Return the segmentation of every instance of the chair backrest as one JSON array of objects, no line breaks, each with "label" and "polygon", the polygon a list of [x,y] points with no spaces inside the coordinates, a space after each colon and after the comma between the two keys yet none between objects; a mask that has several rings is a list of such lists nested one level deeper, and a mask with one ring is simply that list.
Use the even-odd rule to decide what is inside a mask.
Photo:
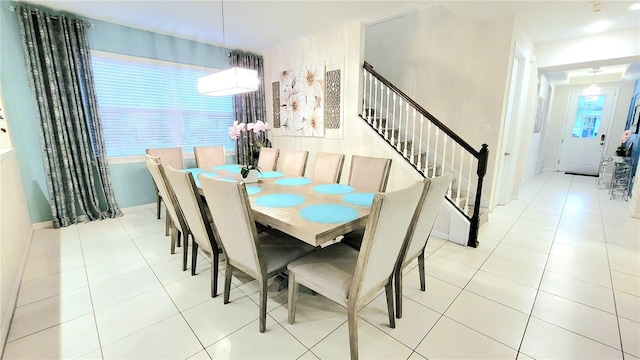
[{"label": "chair backrest", "polygon": [[308,151],[282,150],[279,161],[280,167],[280,171],[287,175],[298,176],[303,176],[305,171],[307,161],[309,152]]},{"label": "chair backrest", "polygon": [[442,202],[449,187],[452,179],[452,175],[450,172],[436,178],[426,179],[429,184],[421,207],[417,209],[416,214],[417,218],[413,230],[410,234],[409,240],[407,244],[407,251],[402,256],[402,264],[409,259],[413,260],[424,248],[430,235],[439,212],[442,206]]},{"label": "chair backrest", "polygon": [[279,149],[263,147],[261,147],[260,150],[258,162],[257,167],[262,171],[272,171],[276,170],[277,163],[278,159]]},{"label": "chair backrest", "polygon": [[352,285],[348,298],[358,302],[362,299],[368,298],[374,293],[381,288],[381,284],[391,277],[408,234],[413,224],[416,210],[424,198],[423,193],[427,182],[418,182],[406,188],[392,192],[376,194],[370,212],[357,262]]},{"label": "chair backrest", "polygon": [[257,276],[263,271],[259,259],[259,247],[257,243],[257,231],[252,215],[248,197],[244,183],[217,179],[200,173],[199,180],[213,219],[215,232],[223,248],[226,257],[230,263],[244,271],[254,272],[253,276]]},{"label": "chair backrest", "polygon": [[381,158],[353,155],[351,161],[349,180],[348,184],[361,190],[376,192],[385,192],[389,176],[391,163],[391,158]]},{"label": "chair backrest", "polygon": [[344,154],[340,154],[320,152],[317,154],[314,168],[313,179],[323,181],[334,183],[338,183],[340,178],[344,162],[345,156]]},{"label": "chair backrest", "polygon": [[203,202],[197,189],[191,172],[186,172],[175,169],[170,166],[166,166],[165,171],[168,181],[174,192],[178,203],[184,215],[185,220],[194,240],[205,250],[212,254],[212,246],[214,246],[214,241],[213,232],[206,213],[206,206]]},{"label": "chair backrest", "polygon": [[146,165],[162,198],[164,199],[165,205],[171,219],[173,220],[175,225],[179,227],[179,229],[183,234],[187,234],[188,229],[181,210],[176,199],[172,188],[168,182],[164,169],[158,158],[147,155]]},{"label": "chair backrest", "polygon": [[170,166],[176,169],[184,169],[183,159],[182,148],[178,147],[174,147],[172,148],[158,148],[146,149],[146,154],[160,158],[163,166]]},{"label": "chair backrest", "polygon": [[211,167],[219,165],[226,165],[226,155],[224,146],[195,146],[194,149],[194,156],[196,161],[196,165],[198,168],[210,170]]}]

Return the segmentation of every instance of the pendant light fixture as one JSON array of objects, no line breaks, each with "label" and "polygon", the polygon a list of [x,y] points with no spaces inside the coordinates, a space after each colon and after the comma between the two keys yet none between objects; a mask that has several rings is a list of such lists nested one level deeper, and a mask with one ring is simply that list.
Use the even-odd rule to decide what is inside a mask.
[{"label": "pendant light fixture", "polygon": [[[257,71],[255,70],[236,67],[198,78],[198,91],[200,95],[217,96],[223,96],[244,93],[258,90],[259,82]],[[224,0],[221,0],[222,27],[223,45],[223,50],[226,52],[225,24],[224,19]]]},{"label": "pendant light fixture", "polygon": [[588,96],[596,96],[600,94],[601,92],[601,88],[595,84],[595,80],[597,72],[599,72],[599,68],[593,68],[592,73],[593,71],[593,78],[592,82],[590,86],[583,90],[583,95]]}]

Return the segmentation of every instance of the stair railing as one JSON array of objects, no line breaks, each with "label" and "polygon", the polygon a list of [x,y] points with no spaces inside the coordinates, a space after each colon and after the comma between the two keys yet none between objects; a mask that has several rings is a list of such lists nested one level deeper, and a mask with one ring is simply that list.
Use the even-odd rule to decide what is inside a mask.
[{"label": "stair railing", "polygon": [[[445,197],[463,215],[470,221],[470,229],[467,246],[477,247],[477,241],[483,180],[486,173],[488,157],[488,145],[484,143],[479,151],[475,149],[458,135],[373,69],[371,65],[365,62],[363,68],[363,103],[361,117],[424,177],[435,177],[450,171],[454,176]],[[472,185],[475,177],[475,186]]]}]

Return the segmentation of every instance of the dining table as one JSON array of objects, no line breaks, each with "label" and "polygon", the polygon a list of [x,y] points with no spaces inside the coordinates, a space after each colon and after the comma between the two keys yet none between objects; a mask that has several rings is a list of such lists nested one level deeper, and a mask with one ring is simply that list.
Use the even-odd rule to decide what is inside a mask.
[{"label": "dining table", "polygon": [[[277,171],[264,171],[259,173],[257,183],[244,183],[250,202],[254,221],[285,233],[314,246],[318,246],[331,241],[344,234],[365,227],[375,193],[363,191],[348,185],[324,182],[305,177],[289,176]],[[210,169],[193,168],[183,170],[192,173],[197,187],[202,195],[198,177],[208,176],[228,181],[243,181],[240,171],[241,165],[230,164],[215,166]]]}]

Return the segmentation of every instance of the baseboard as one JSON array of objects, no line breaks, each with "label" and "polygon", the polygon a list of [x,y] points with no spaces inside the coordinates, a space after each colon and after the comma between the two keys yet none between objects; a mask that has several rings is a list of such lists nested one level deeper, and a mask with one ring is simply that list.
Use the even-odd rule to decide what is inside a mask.
[{"label": "baseboard", "polygon": [[129,213],[137,211],[151,209],[155,209],[157,205],[155,202],[154,203],[144,204],[125,208],[121,208],[122,213]]},{"label": "baseboard", "polygon": [[53,228],[53,222],[51,221],[45,221],[43,222],[33,223],[32,226],[34,230],[49,228]]}]

